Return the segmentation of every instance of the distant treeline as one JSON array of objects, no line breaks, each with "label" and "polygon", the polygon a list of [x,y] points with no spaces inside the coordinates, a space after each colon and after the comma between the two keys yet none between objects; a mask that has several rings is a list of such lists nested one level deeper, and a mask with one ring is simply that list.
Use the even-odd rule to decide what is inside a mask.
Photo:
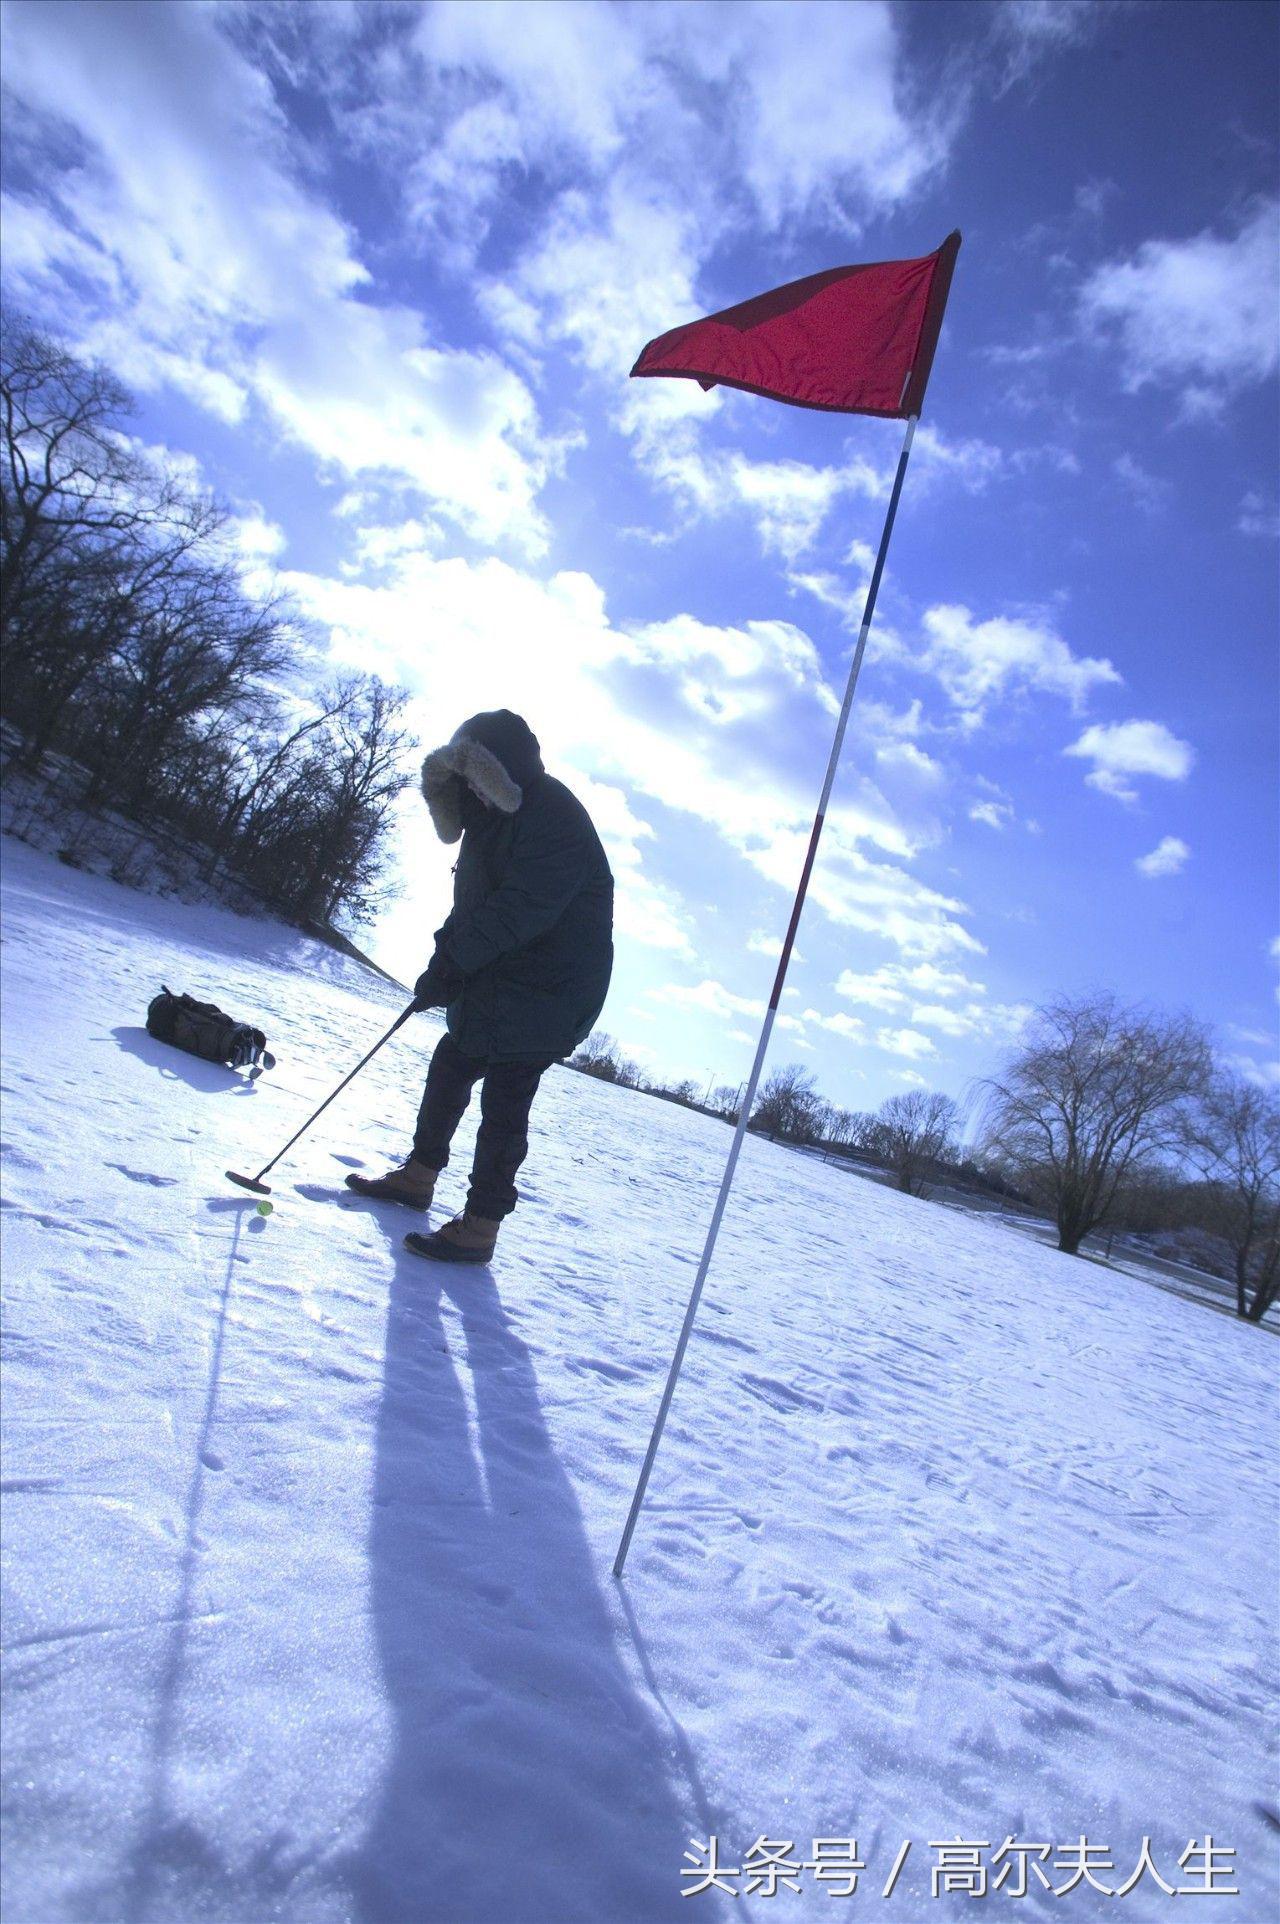
[{"label": "distant treeline", "polygon": [[[996,1168],[961,1155],[958,1146],[961,1119],[957,1103],[940,1092],[913,1090],[892,1095],[873,1113],[840,1109],[821,1095],[814,1075],[795,1063],[775,1068],[758,1088],[748,1127],[751,1132],[798,1147],[821,1148],[827,1153],[873,1166],[891,1175],[902,1192],[925,1196],[932,1188],[949,1182],[1025,1203],[1030,1203]],[[690,1078],[670,1084],[647,1079],[634,1061],[623,1056],[612,1036],[595,1031],[570,1064],[587,1074],[737,1123],[744,1089],[721,1084],[703,1091]]]},{"label": "distant treeline", "polygon": [[410,778],[405,759],[413,744],[401,725],[407,695],[369,675],[353,674],[317,690],[306,675],[315,646],[284,599],[247,592],[228,510],[142,452],[125,431],[133,400],[107,370],[80,362],[31,328],[6,320],[0,326],[0,620],[4,717],[20,737],[19,762],[35,772],[52,751],[76,767],[82,810],[114,810],[137,822],[161,824],[206,851],[209,876],[225,870],[291,919],[321,923],[368,920],[377,904],[390,810]]},{"label": "distant treeline", "polygon": [[[1280,1093],[1215,1055],[1210,1034],[1188,1015],[1128,1006],[1099,990],[1076,998],[1060,997],[1037,1009],[1001,1071],[972,1091],[978,1124],[972,1151],[961,1153],[961,1110],[944,1093],[916,1088],[889,1097],[874,1114],[841,1110],[822,1098],[813,1075],[796,1064],[776,1068],[758,1090],[748,1127],[771,1138],[871,1164],[889,1175],[904,1192],[922,1196],[943,1185],[996,1195],[1044,1213],[1057,1227],[1060,1249],[1076,1255],[1089,1238],[1109,1246],[1117,1233],[1141,1237],[1157,1250],[1233,1281],[1238,1316],[1259,1323],[1280,1293]],[[743,1091],[727,1085],[701,1092],[693,1082],[649,1083],[607,1034],[591,1036],[572,1064],[585,1073],[738,1122]]]}]

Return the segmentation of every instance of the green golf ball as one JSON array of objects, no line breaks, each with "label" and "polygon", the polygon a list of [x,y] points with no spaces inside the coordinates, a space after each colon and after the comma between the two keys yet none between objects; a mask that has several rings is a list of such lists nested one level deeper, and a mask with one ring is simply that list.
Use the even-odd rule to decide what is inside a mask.
[{"label": "green golf ball", "polygon": [[258,1203],[256,1207],[256,1213],[264,1217],[270,1215],[273,1210],[273,1204],[268,1200],[263,1200]]}]

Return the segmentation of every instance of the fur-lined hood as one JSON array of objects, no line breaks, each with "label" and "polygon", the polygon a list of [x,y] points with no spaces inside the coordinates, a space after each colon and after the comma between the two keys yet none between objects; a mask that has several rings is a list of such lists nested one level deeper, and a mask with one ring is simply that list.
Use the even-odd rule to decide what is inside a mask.
[{"label": "fur-lined hood", "polygon": [[483,803],[510,815],[520,807],[526,787],[544,771],[536,738],[522,718],[511,711],[499,710],[476,715],[462,724],[448,743],[429,754],[423,763],[421,785],[438,836],[444,843],[457,843],[463,832],[460,783],[465,783]]}]

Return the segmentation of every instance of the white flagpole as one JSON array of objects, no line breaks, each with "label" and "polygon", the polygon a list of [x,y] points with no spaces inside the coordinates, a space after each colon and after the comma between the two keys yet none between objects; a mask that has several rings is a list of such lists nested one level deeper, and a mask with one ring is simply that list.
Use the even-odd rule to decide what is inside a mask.
[{"label": "white flagpole", "polygon": [[855,650],[802,872],[751,1071],[742,1100],[736,1128],[681,1331],[613,1567],[614,1577],[621,1577],[692,1329],[731,1187],[778,1008],[847,727],[918,417],[909,417]]}]

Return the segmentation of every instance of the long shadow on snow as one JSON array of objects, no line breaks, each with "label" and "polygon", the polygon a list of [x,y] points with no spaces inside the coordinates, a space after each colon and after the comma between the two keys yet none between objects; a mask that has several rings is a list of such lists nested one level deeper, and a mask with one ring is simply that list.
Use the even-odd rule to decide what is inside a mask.
[{"label": "long shadow on snow", "polygon": [[[412,1257],[399,1246],[406,1218],[383,1221],[394,1259],[387,1322],[385,1386],[377,1428],[370,1552],[371,1605],[394,1736],[378,1808],[351,1876],[362,1924],[628,1924],[688,1917],[678,1878],[690,1835],[705,1836],[706,1811],[695,1779],[690,1798],[675,1789],[687,1760],[637,1692],[621,1663],[574,1493],[547,1434],[532,1362],[486,1269],[455,1271]],[[720,1901],[707,1894],[698,1909],[722,1917]]]},{"label": "long shadow on snow", "polygon": [[184,1506],[184,1529],[176,1595],[170,1612],[156,1692],[156,1708],[150,1736],[146,1809],[127,1863],[124,1917],[132,1924],[146,1924],[157,1915],[173,1916],[178,1905],[186,1906],[194,1873],[212,1877],[217,1869],[213,1855],[193,1826],[174,1815],[173,1756],[179,1730],[192,1627],[199,1563],[198,1545],[205,1498],[206,1471],[222,1468],[220,1459],[210,1451],[222,1386],[223,1355],[242,1227],[260,1234],[264,1223],[253,1216],[250,1201],[218,1198],[209,1207],[234,1214],[233,1236],[219,1296],[202,1414]]}]

